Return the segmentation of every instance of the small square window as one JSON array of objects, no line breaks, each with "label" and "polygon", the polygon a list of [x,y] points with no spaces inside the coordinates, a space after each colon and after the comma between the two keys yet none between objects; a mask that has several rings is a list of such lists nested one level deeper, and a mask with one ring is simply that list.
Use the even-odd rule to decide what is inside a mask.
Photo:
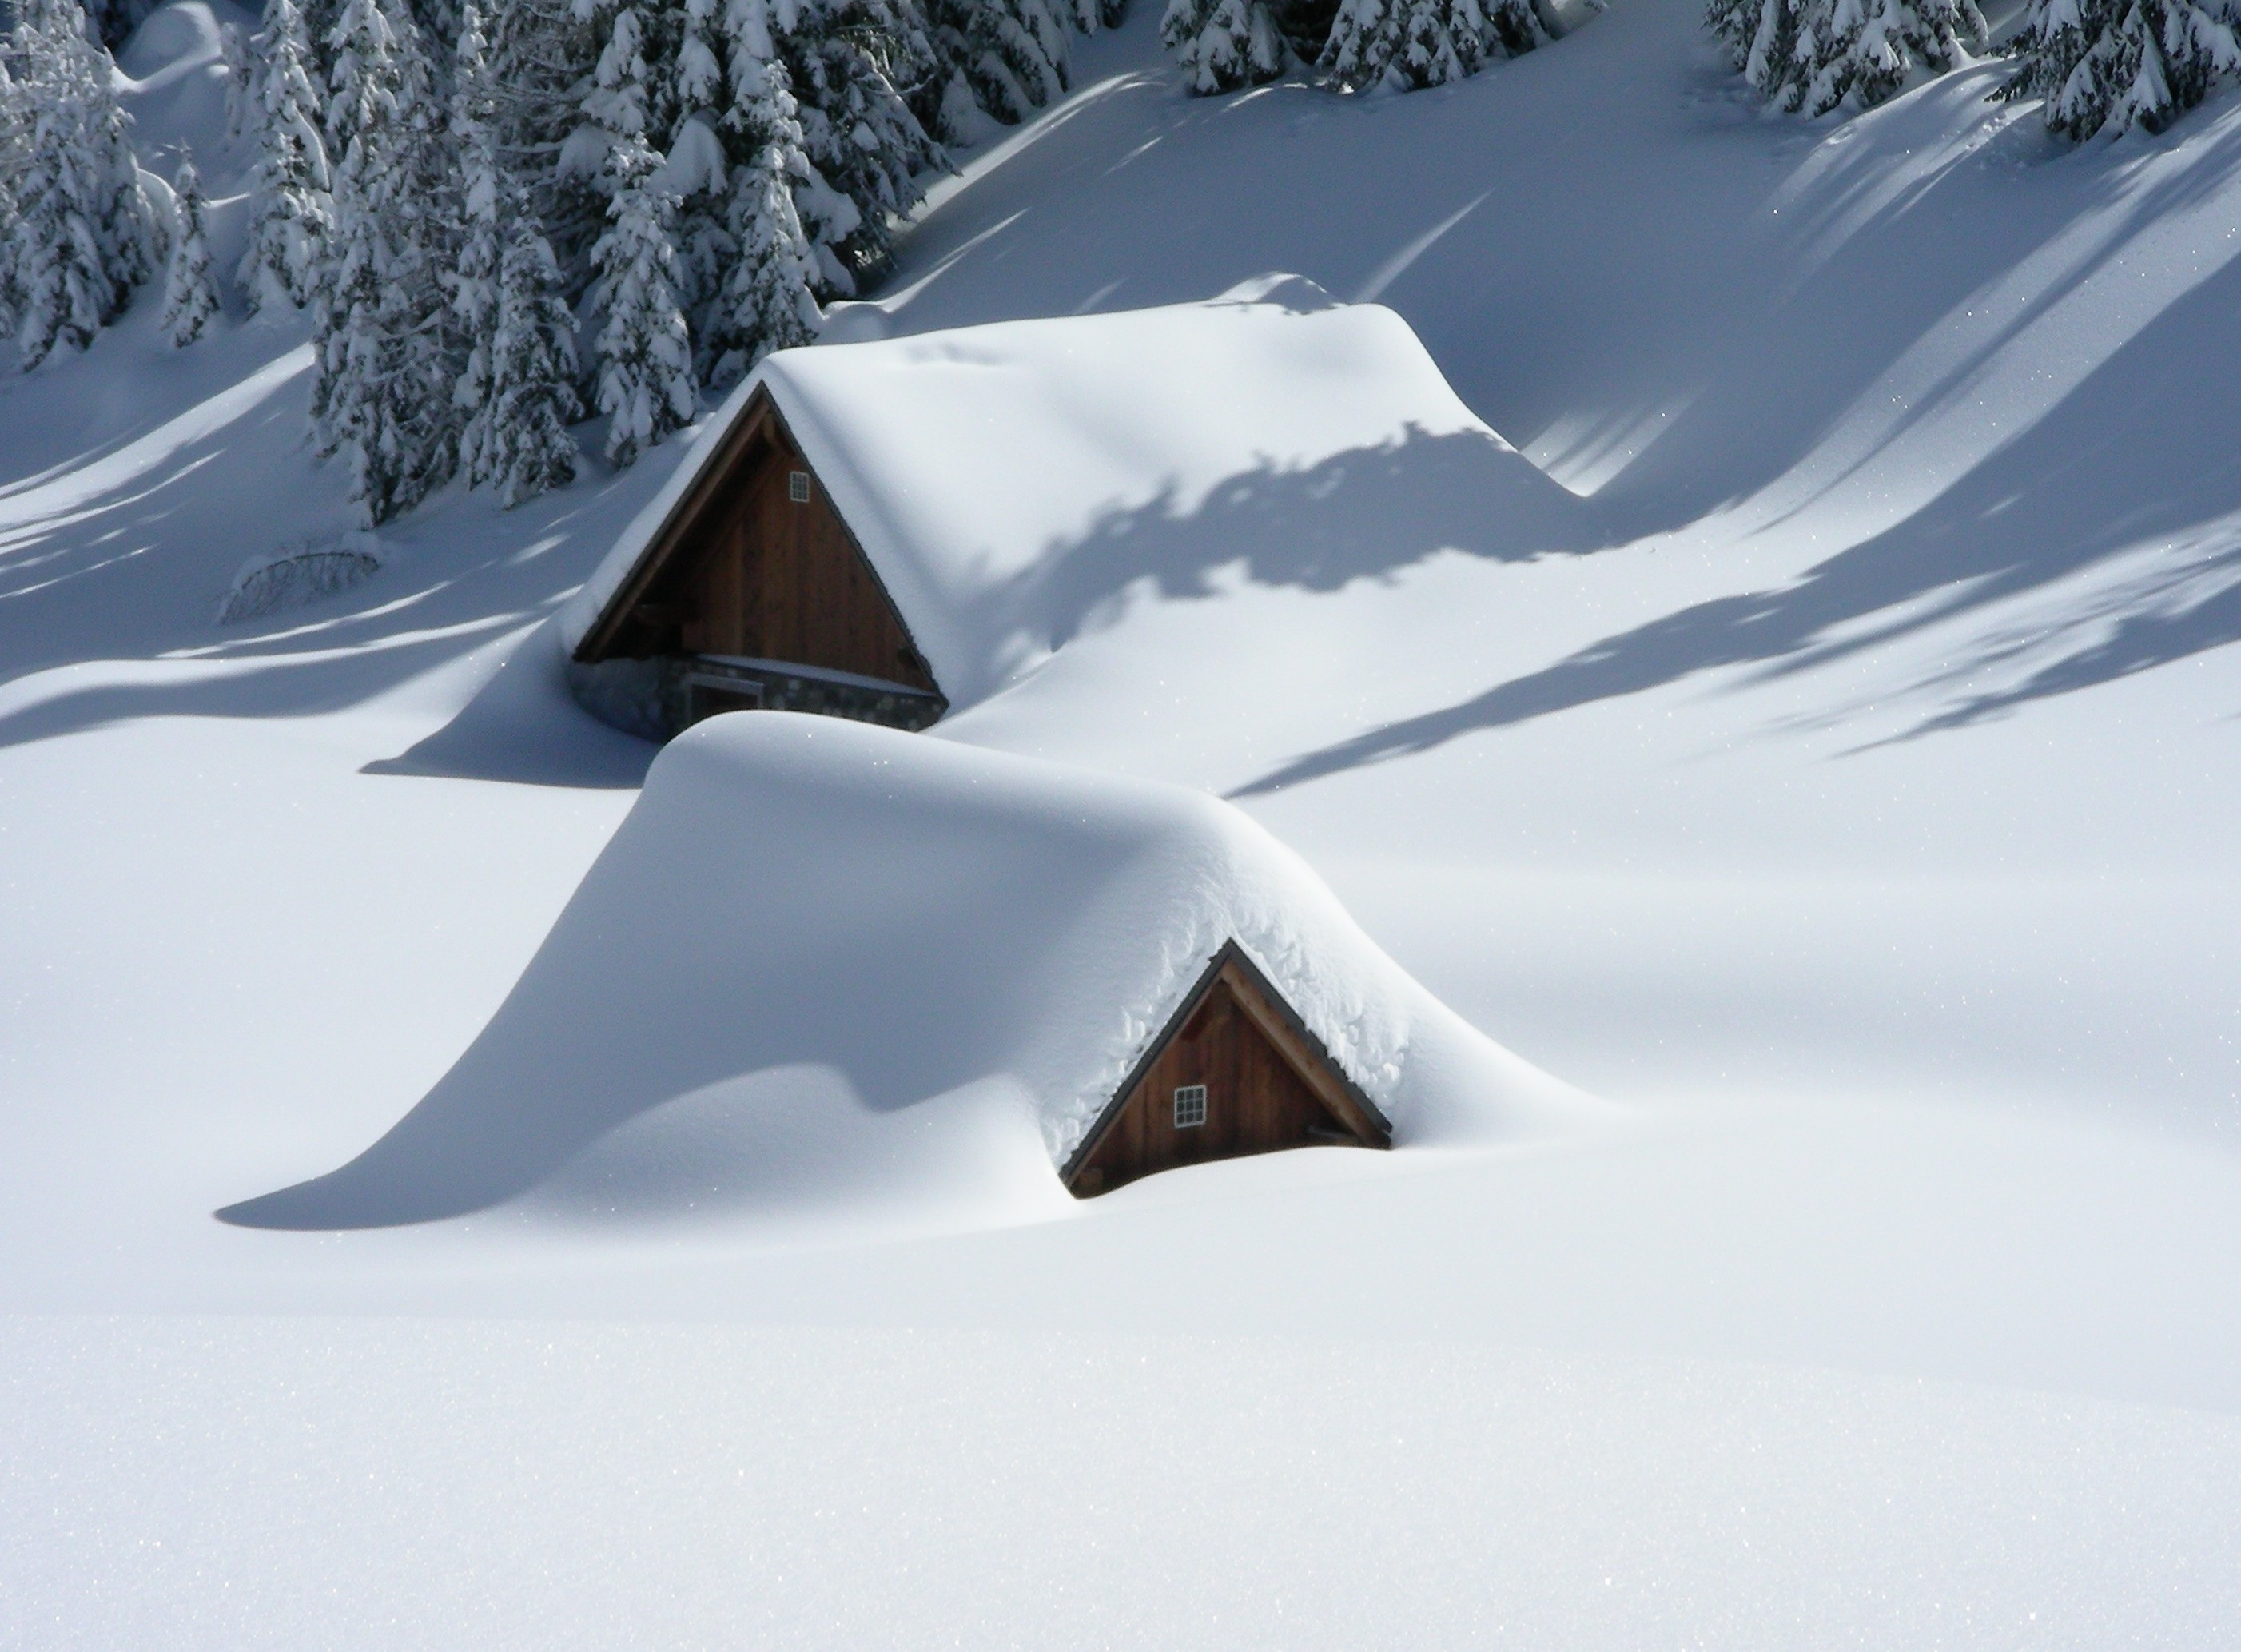
[{"label": "small square window", "polygon": [[1178,1128],[1204,1126],[1207,1118],[1207,1088],[1203,1084],[1177,1087],[1174,1094],[1174,1124]]},{"label": "small square window", "polygon": [[808,502],[811,497],[811,476],[806,471],[791,471],[789,474],[788,483],[789,497],[792,502],[800,504]]}]

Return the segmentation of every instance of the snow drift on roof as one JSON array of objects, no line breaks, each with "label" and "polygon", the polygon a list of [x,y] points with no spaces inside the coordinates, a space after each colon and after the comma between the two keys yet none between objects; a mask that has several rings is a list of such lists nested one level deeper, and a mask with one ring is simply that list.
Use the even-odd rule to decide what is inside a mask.
[{"label": "snow drift on roof", "polygon": [[753,712],[699,724],[664,751],[634,808],[492,1021],[437,1087],[381,1141],[338,1172],[227,1213],[245,1224],[312,1227],[382,1225],[459,1214],[525,1193],[571,1207],[810,1207],[826,1214],[870,1200],[947,1206],[977,1221],[1067,1207],[1056,1170],[1215,951],[1234,936],[1394,1125],[1398,1146],[1522,1131],[1565,1093],[1450,1013],[1376,948],[1307,866],[1238,809],[1202,794],[830,719]]},{"label": "snow drift on roof", "polygon": [[1580,504],[1469,412],[1401,318],[1379,304],[1338,304],[1300,277],[1266,277],[1213,301],[1109,314],[1003,323],[900,338],[788,350],[770,357],[711,418],[667,485],[641,512],[562,617],[563,645],[576,648],[759,385],[764,385],[895,600],[953,706],[972,703],[1064,641],[1079,614],[1066,589],[1068,565],[1089,558],[1132,559],[1151,579],[1181,577],[1161,561],[1152,530],[1203,517],[1223,536],[1220,559],[1253,564],[1258,552],[1294,562],[1308,545],[1328,585],[1392,565],[1385,545],[1395,523],[1456,502],[1513,556],[1580,544]]}]

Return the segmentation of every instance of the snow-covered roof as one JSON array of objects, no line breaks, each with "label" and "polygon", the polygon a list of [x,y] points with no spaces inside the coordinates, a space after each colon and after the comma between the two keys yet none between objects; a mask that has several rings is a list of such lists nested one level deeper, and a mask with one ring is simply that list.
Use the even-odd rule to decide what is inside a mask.
[{"label": "snow-covered roof", "polygon": [[567,1177],[576,1191],[626,1193],[648,1164],[696,1166],[741,1202],[833,1212],[862,1201],[949,1206],[973,1222],[1064,1207],[1061,1164],[1224,942],[1234,939],[1394,1127],[1397,1145],[1518,1133],[1563,1103],[1563,1090],[1449,1013],[1369,940],[1311,869],[1239,809],[1201,793],[833,719],[758,711],[701,722],[665,748],[635,806],[494,1019],[437,1087],[390,1134],[342,1171],[234,1213],[236,1220],[292,1226],[359,1226],[460,1214]]},{"label": "snow-covered roof", "polygon": [[[1463,405],[1405,321],[1379,304],[1340,304],[1301,278],[1266,278],[1212,301],[1108,314],[1002,323],[893,339],[813,346],[770,356],[706,423],[668,483],[640,513],[562,616],[563,644],[579,646],[759,389],[765,388],[886,586],[953,706],[981,698],[1060,642],[1079,617],[1062,592],[1069,562],[1140,552],[1153,578],[1198,577],[1212,560],[1251,562],[1262,545],[1292,558],[1305,541],[1332,580],[1390,566],[1383,542],[1432,485],[1468,490],[1473,515],[1503,525],[1521,555],[1555,544],[1573,532],[1577,504]],[[1200,521],[1218,541],[1175,556],[1174,525]],[[1418,443],[1444,443],[1439,464],[1410,468],[1395,457]]]}]

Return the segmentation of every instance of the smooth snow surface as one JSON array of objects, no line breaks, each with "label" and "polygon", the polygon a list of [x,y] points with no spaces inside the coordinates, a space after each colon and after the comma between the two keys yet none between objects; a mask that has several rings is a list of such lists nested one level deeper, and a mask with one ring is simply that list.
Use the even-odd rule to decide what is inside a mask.
[{"label": "smooth snow surface", "polygon": [[977,702],[1073,639],[1119,591],[1140,583],[1177,596],[1200,591],[1212,565],[1333,590],[1430,544],[1512,559],[1582,548],[1588,527],[1575,502],[1462,405],[1401,318],[1380,305],[1337,305],[1310,282],[1274,276],[1207,302],[1113,314],[996,324],[893,341],[827,344],[773,354],[736,390],[561,618],[563,645],[579,644],[759,387],[770,395],[904,616],[953,708]]},{"label": "smooth snow surface", "polygon": [[1399,1147],[1526,1136],[1566,1117],[1563,1092],[1459,1021],[1377,952],[1307,866],[1238,810],[1200,794],[833,719],[776,712],[728,715],[698,725],[664,750],[639,801],[492,1025],[425,1100],[365,1155],[331,1175],[225,1213],[248,1226],[352,1228],[458,1216],[536,1189],[548,1207],[654,1214],[686,1198],[749,1214],[855,1218],[866,1201],[898,1197],[973,1226],[1061,1212],[1071,1203],[1054,1174],[1216,952],[1234,938],[1395,1127]]},{"label": "smooth snow surface", "polygon": [[[1621,0],[1557,43],[1440,92],[1341,101],[1296,84],[1191,101],[1156,50],[1156,6],[1078,45],[1076,94],[939,185],[886,289],[833,318],[835,358],[960,328],[1198,306],[1275,270],[1400,317],[1461,402],[1567,490],[1577,538],[1526,548],[1462,485],[1329,558],[1317,483],[1377,498],[1375,463],[1272,472],[1137,523],[1158,556],[1062,540],[1023,605],[959,611],[1031,640],[923,746],[1027,758],[1174,786],[1228,799],[1306,864],[1394,963],[1504,1049],[1618,1106],[1565,1128],[1209,1165],[1078,1205],[1054,1191],[1040,1127],[1000,1080],[874,1108],[900,1043],[807,1026],[811,1060],[738,1080],[773,1020],[745,1013],[718,1081],[639,1111],[499,1204],[407,1227],[274,1232],[211,1214],[337,1170],[488,1057],[538,981],[594,973],[569,903],[600,899],[652,752],[584,717],[561,687],[556,617],[683,459],[686,439],[509,513],[455,490],[386,530],[364,585],[231,627],[212,619],[244,562],[345,532],[342,478],[306,454],[301,322],[230,314],[174,353],[144,300],[86,352],[0,377],[0,1640],[5,1647],[1236,1646],[2224,1649],[2241,1621],[2234,1417],[2241,1412],[2241,883],[2232,870],[2241,678],[2241,411],[2218,365],[2241,353],[2241,101],[2229,90],[2163,136],[2064,152],[1976,66],[1851,120],[1769,117],[1702,40],[1693,0]],[[221,0],[174,0],[123,57],[144,157],[165,177],[189,140],[209,190],[214,267],[238,256],[245,147],[224,140],[215,27],[256,19]],[[739,1154],[754,1111],[831,1122],[773,1190]],[[992,933],[1082,935],[1100,894],[978,903]],[[1021,1053],[948,1017],[929,1047],[956,1071],[1013,1072]],[[779,945],[687,909],[684,932],[749,951]]]},{"label": "smooth snow surface", "polygon": [[2220,1647],[2231,1632],[2241,1423],[2156,1409],[1930,1383],[1609,1357],[1235,1339],[305,1319],[19,1321],[0,1327],[0,1529],[65,1528],[48,1565],[0,1598],[0,1637],[13,1644],[97,1644],[77,1627],[104,1623],[107,1644],[174,1649],[764,1647],[1300,1648],[1376,1647]]}]

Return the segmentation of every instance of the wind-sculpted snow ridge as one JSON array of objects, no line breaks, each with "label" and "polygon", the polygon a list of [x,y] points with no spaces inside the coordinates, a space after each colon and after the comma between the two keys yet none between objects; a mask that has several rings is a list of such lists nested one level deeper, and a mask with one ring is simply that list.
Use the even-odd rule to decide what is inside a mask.
[{"label": "wind-sculpted snow ridge", "polygon": [[418,1107],[366,1153],[331,1174],[224,1212],[241,1225],[314,1228],[380,1226],[458,1215],[525,1194],[547,1211],[679,1214],[686,1207],[828,1214],[896,1200],[970,1221],[1017,1220],[1067,1207],[1054,1170],[1221,943],[1237,938],[1394,1123],[1400,1146],[1528,1134],[1564,1116],[1566,1092],[1448,1012],[1364,936],[1313,872],[1240,811],[1202,794],[831,719],[759,712],[700,724],[666,749],[635,807],[486,1031]]},{"label": "wind-sculpted snow ridge", "polygon": [[1147,579],[1169,596],[1205,592],[1213,569],[1241,564],[1255,581],[1330,590],[1457,546],[1512,561],[1584,546],[1592,538],[1581,502],[1544,475],[1462,404],[1406,322],[1380,304],[1340,304],[1309,280],[1272,274],[1241,284],[1208,301],[1107,314],[1026,320],[777,352],[739,387],[563,615],[562,641],[579,644],[757,390],[766,388],[898,605],[954,706],[983,699],[1067,642],[1121,587]]}]

